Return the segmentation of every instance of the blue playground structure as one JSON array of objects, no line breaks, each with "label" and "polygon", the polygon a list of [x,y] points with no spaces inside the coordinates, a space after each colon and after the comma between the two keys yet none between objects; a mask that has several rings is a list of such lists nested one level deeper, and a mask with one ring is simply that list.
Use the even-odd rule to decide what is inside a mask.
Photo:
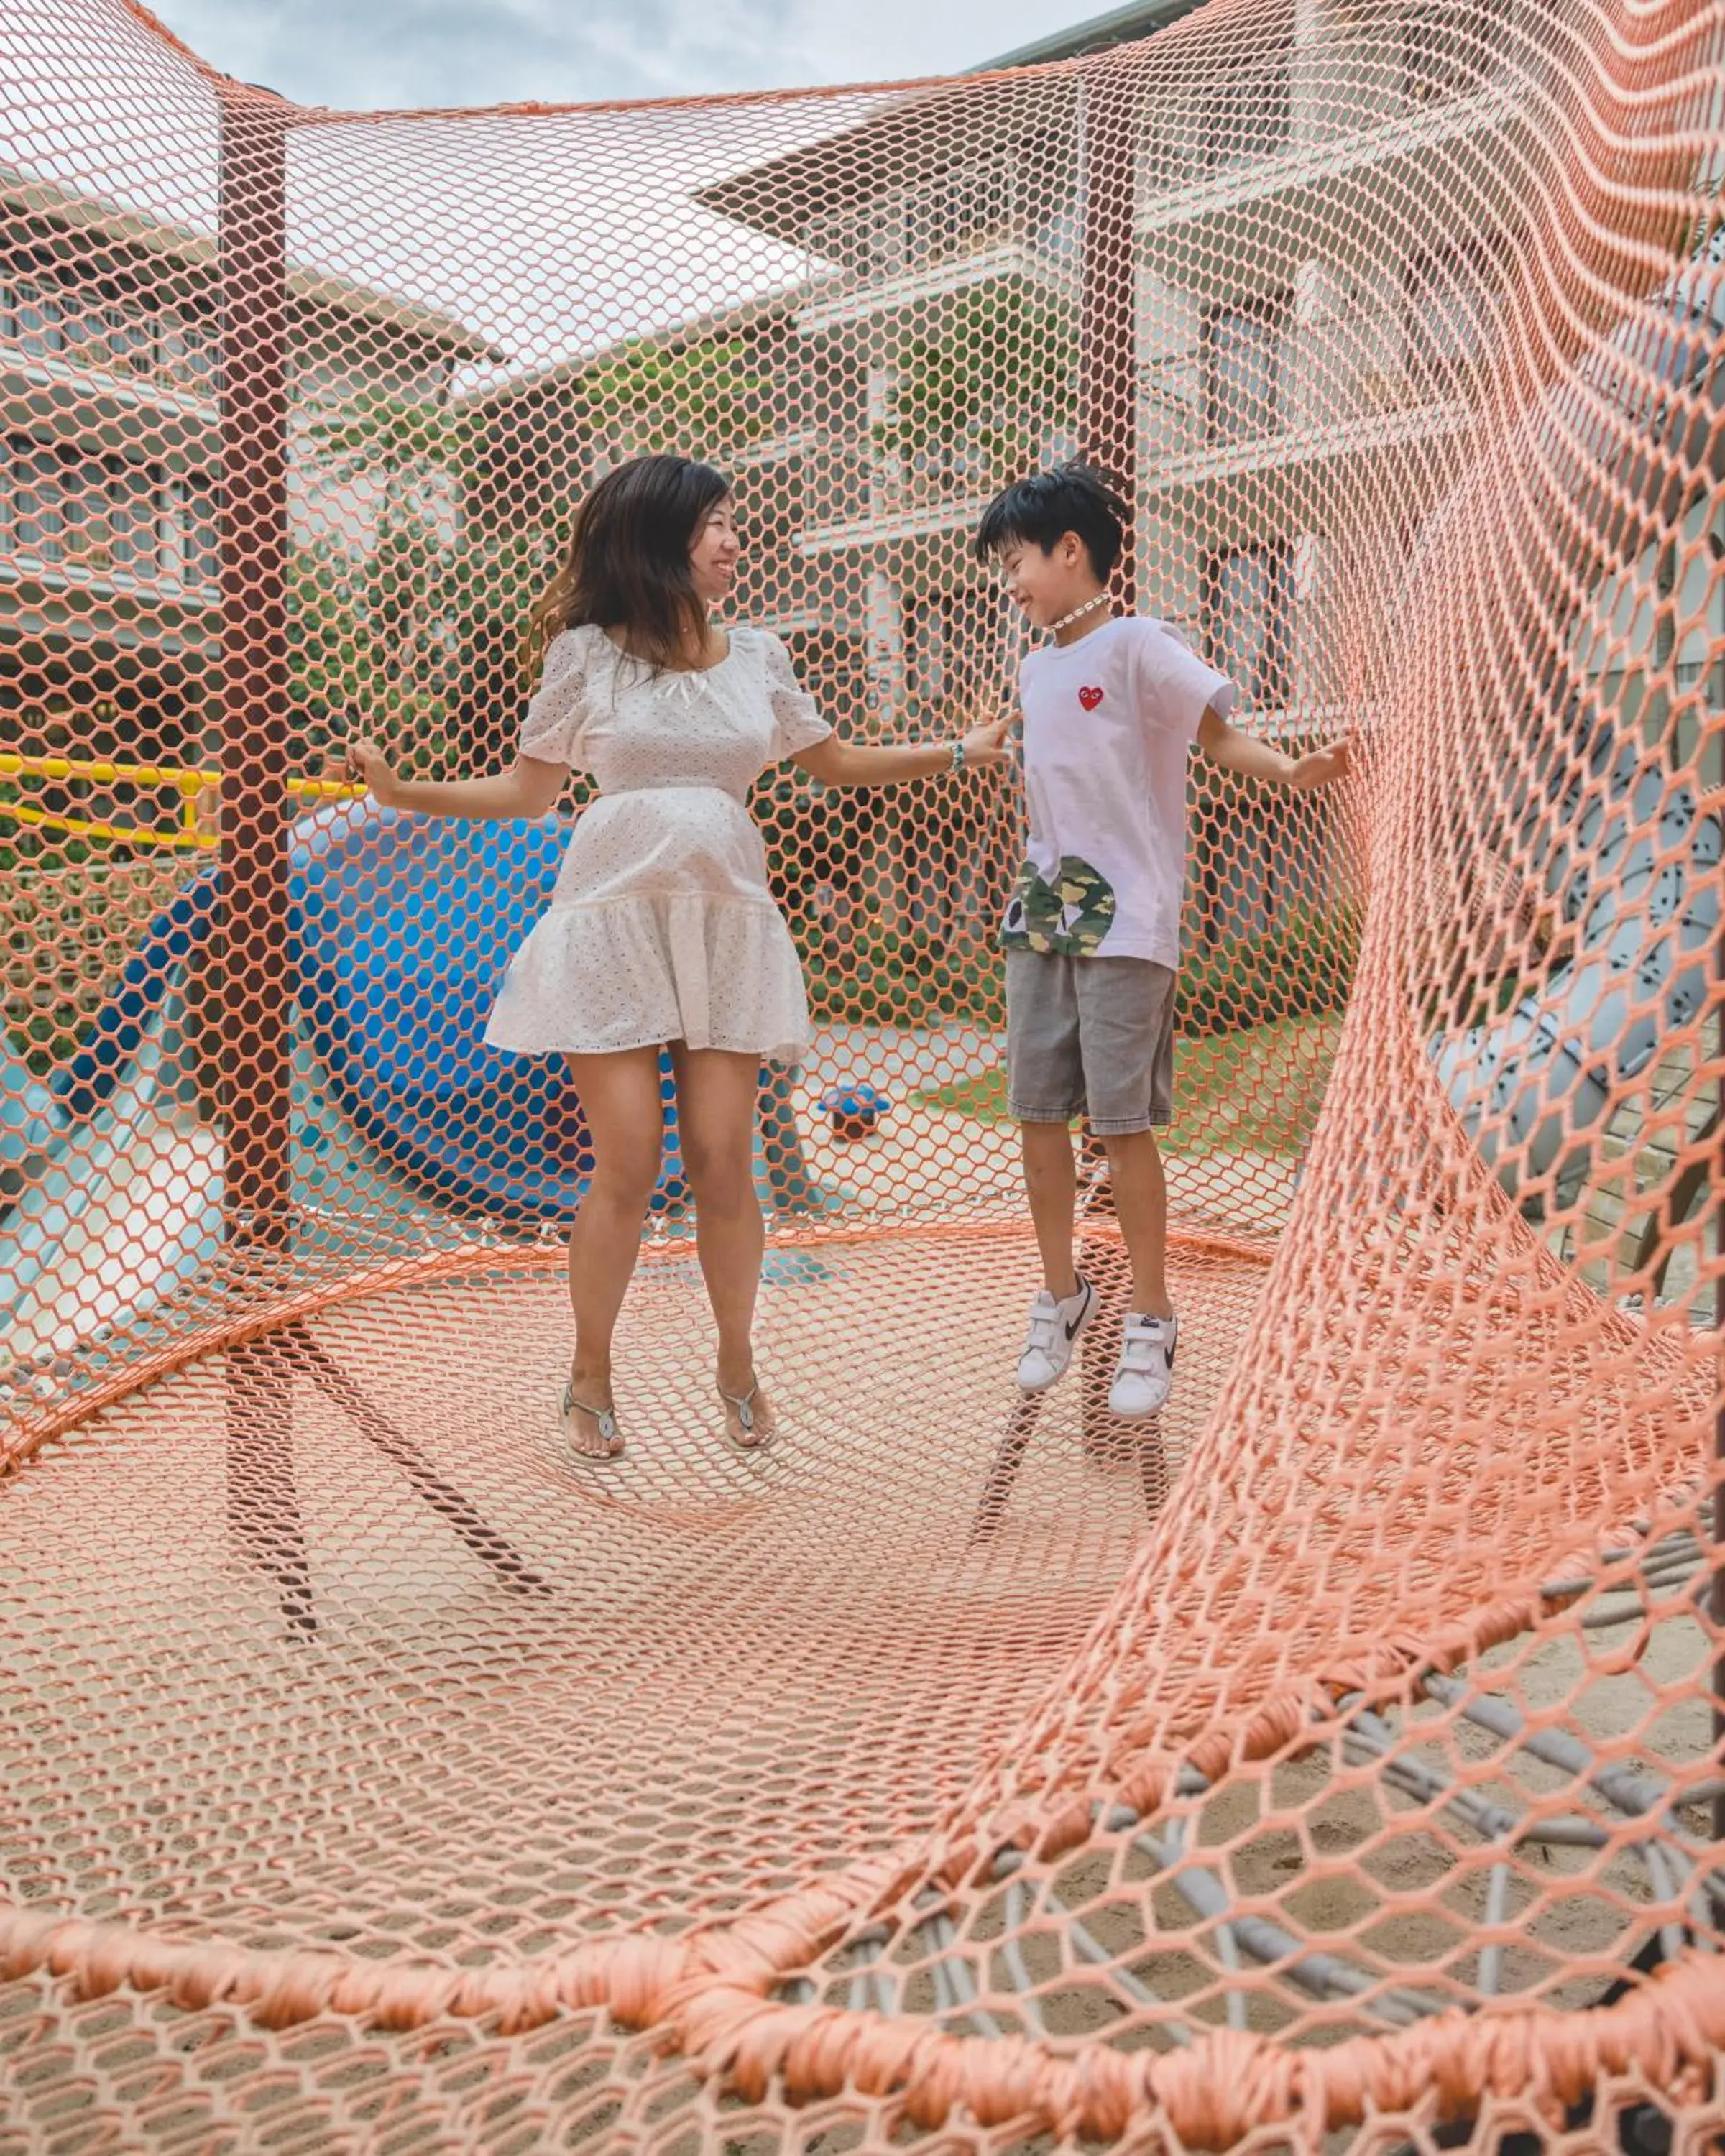
[{"label": "blue playground structure", "polygon": [[[294,1144],[296,1201],[332,1188],[346,1210],[419,1209],[529,1228],[572,1219],[593,1165],[589,1135],[563,1060],[511,1056],[486,1046],[483,1029],[510,955],[548,901],[569,833],[567,818],[481,825],[409,816],[363,803],[334,803],[297,820],[291,833],[291,968],[297,982]],[[49,1309],[78,1310],[81,1298],[64,1293],[66,1267],[78,1265],[99,1331],[136,1316],[207,1266],[221,1245],[223,1151],[219,1133],[187,1109],[197,1092],[181,988],[187,970],[212,950],[222,923],[222,870],[212,863],[151,922],[74,1057],[41,1083],[8,1058],[0,1075],[0,1275],[9,1285],[0,1325],[15,1354],[63,1351]],[[803,1166],[788,1072],[763,1066],[756,1171],[764,1206],[782,1214],[823,1204]],[[673,1215],[688,1203],[669,1058],[662,1061],[666,1144],[653,1211]]]}]

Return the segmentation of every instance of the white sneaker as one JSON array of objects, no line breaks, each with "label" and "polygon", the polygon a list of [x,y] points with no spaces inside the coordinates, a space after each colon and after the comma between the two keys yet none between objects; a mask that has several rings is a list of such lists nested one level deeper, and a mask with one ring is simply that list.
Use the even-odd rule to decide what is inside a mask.
[{"label": "white sneaker", "polygon": [[1018,1364],[1018,1384],[1025,1393],[1040,1393],[1055,1384],[1068,1369],[1076,1344],[1096,1307],[1094,1288],[1080,1275],[1077,1291],[1070,1297],[1059,1301],[1046,1289],[1039,1292],[1032,1305],[1028,1337]]},{"label": "white sneaker", "polygon": [[1109,1394],[1110,1411],[1122,1419],[1142,1419],[1159,1412],[1170,1394],[1178,1325],[1173,1316],[1164,1320],[1134,1312],[1125,1319],[1121,1355]]}]

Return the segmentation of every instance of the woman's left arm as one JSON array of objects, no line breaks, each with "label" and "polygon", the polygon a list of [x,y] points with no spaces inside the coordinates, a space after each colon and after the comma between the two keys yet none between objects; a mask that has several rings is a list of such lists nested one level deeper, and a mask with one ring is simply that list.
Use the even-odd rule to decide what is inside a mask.
[{"label": "woman's left arm", "polygon": [[1296,759],[1269,743],[1231,726],[1212,707],[1206,711],[1197,731],[1198,747],[1216,765],[1240,774],[1304,791],[1335,783],[1347,776],[1350,764],[1352,742],[1347,738]]},{"label": "woman's left arm", "polygon": [[[1009,716],[973,729],[958,742],[868,747],[842,742],[834,735],[798,753],[793,759],[798,767],[824,785],[880,787],[973,767],[988,767],[1003,762],[1007,758],[1006,736],[1014,721]],[[963,752],[955,759],[955,745]]]}]

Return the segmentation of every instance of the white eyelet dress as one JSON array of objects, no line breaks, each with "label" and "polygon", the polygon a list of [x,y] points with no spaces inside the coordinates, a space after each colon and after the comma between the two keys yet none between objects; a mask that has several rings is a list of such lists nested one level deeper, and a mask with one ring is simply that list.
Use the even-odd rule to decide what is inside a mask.
[{"label": "white eyelet dress", "polygon": [[554,639],[521,729],[521,754],[591,773],[601,793],[579,817],[547,911],[514,956],[485,1030],[490,1045],[521,1054],[615,1052],[679,1041],[791,1064],[803,1058],[809,1039],[807,1004],[797,949],[768,890],[763,842],[746,804],[761,772],[830,734],[778,638],[761,629],[732,629],[726,660],[704,672],[656,672],[623,653],[601,628],[586,624]]}]

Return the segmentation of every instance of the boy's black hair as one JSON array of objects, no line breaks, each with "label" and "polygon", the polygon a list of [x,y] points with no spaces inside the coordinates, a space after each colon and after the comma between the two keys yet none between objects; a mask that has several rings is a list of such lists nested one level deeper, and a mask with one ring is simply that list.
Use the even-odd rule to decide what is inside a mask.
[{"label": "boy's black hair", "polygon": [[1076,459],[1019,480],[996,496],[983,513],[973,543],[976,559],[985,562],[999,556],[1009,544],[1034,544],[1046,554],[1069,531],[1080,537],[1098,581],[1106,583],[1122,554],[1129,512],[1116,492],[1092,467]]}]

